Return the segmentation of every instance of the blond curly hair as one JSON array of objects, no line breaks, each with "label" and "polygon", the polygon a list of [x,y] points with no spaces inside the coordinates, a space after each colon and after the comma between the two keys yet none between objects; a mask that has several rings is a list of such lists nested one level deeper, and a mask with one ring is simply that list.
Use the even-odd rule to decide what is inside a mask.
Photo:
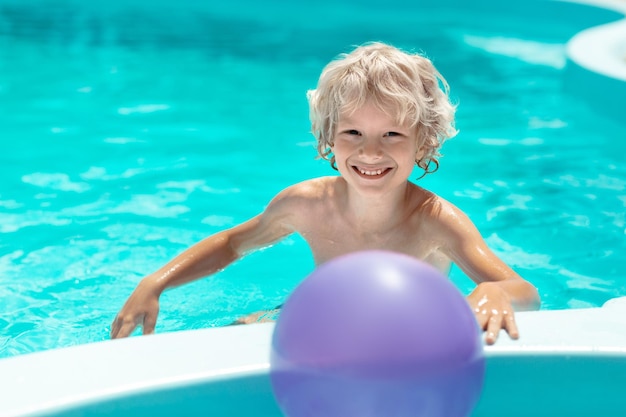
[{"label": "blond curly hair", "polygon": [[[317,149],[320,156],[331,162],[331,166],[336,169],[334,157],[331,149],[339,116],[342,112],[351,112],[363,106],[369,99],[399,124],[417,129],[418,146],[422,147],[425,156],[415,162],[427,173],[435,171],[439,165],[438,159],[441,155],[439,151],[444,141],[456,135],[457,131],[454,126],[455,105],[450,102],[448,84],[429,59],[422,55],[408,53],[389,45],[378,42],[371,42],[358,47],[348,54],[341,54],[323,69],[316,89],[307,91],[307,97],[309,102],[312,131],[317,140]],[[435,170],[429,169],[431,162],[435,164]]]}]

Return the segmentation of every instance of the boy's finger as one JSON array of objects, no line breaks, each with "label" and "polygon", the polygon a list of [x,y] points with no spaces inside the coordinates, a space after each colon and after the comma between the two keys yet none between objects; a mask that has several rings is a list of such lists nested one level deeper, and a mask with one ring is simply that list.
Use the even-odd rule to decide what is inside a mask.
[{"label": "boy's finger", "polygon": [[144,317],[143,328],[143,335],[153,334],[155,329],[156,321],[156,316],[152,315],[148,315]]},{"label": "boy's finger", "polygon": [[477,307],[474,311],[476,319],[480,329],[485,331],[488,321],[489,317],[486,313],[486,310],[482,310],[478,308]]},{"label": "boy's finger", "polygon": [[111,338],[114,339],[128,337],[132,332],[136,326],[134,323],[125,323],[127,324],[123,324],[115,334],[112,333]]},{"label": "boy's finger", "polygon": [[118,318],[116,316],[116,319],[112,322],[111,327],[110,334],[110,338],[115,338],[119,330],[119,326],[120,327]]},{"label": "boy's finger", "polygon": [[518,339],[519,337],[519,332],[515,319],[514,314],[511,312],[506,312],[505,310],[504,315],[505,326],[509,336],[513,339]]},{"label": "boy's finger", "polygon": [[487,344],[491,345],[495,343],[497,339],[499,332],[502,327],[502,320],[500,315],[492,315],[489,319],[487,324],[485,340]]}]

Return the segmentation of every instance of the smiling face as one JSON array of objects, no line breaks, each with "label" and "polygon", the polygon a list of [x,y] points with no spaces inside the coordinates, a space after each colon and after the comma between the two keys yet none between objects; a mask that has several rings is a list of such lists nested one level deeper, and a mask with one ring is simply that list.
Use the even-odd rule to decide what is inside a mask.
[{"label": "smiling face", "polygon": [[372,102],[368,102],[363,106],[352,112],[340,114],[332,148],[337,168],[343,177],[352,187],[365,194],[382,193],[406,186],[407,180],[412,172],[416,159],[420,158],[422,153],[418,145],[417,133],[414,127],[400,125]]}]

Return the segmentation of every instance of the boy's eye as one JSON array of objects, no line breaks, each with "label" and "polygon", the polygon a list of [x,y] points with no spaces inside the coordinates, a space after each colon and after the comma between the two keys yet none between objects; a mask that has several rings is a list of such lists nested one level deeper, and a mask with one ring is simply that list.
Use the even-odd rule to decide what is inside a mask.
[{"label": "boy's eye", "polygon": [[387,132],[385,136],[392,136],[390,137],[397,136],[401,136],[401,134],[400,133],[391,131],[392,132]]},{"label": "boy's eye", "polygon": [[349,130],[348,129],[346,133],[350,135],[360,135],[360,132],[356,130],[352,129]]}]

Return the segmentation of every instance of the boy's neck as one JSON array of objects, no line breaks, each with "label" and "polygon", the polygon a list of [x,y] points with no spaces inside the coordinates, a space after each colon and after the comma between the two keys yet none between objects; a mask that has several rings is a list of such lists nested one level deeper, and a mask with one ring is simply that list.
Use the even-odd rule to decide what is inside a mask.
[{"label": "boy's neck", "polygon": [[346,190],[345,213],[347,218],[356,230],[366,233],[380,233],[388,231],[398,225],[406,216],[408,197],[410,186],[408,181],[405,186],[391,191],[385,194],[373,196],[359,194],[349,188]]}]

